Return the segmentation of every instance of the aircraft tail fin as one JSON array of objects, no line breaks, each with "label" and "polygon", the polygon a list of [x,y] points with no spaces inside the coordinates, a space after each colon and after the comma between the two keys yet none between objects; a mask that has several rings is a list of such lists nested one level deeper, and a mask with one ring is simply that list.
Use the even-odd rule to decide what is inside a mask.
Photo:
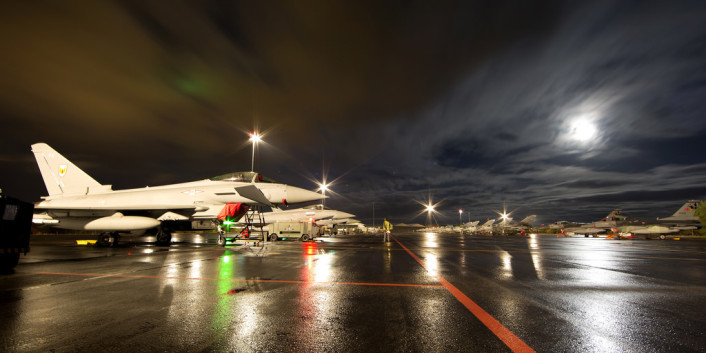
[{"label": "aircraft tail fin", "polygon": [[695,200],[691,200],[689,201],[688,201],[677,210],[672,216],[673,217],[683,218],[684,217],[693,217],[694,215],[695,210],[698,206],[699,201]]},{"label": "aircraft tail fin", "polygon": [[529,215],[520,221],[520,224],[530,226],[532,226],[536,219],[537,215]]},{"label": "aircraft tail fin", "polygon": [[626,218],[627,217],[622,214],[622,209],[614,209],[603,220],[606,221],[616,221],[625,220]]},{"label": "aircraft tail fin", "polygon": [[103,186],[71,162],[48,145],[44,143],[36,143],[31,146],[43,179],[49,195],[50,196],[66,194],[87,194],[92,189],[105,189],[106,186]]}]

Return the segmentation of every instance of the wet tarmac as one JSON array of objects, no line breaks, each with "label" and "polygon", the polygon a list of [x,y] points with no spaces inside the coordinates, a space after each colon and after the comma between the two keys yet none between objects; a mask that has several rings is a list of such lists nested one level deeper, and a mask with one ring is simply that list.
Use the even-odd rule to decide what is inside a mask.
[{"label": "wet tarmac", "polygon": [[509,237],[462,236],[457,234],[393,233],[393,241],[387,246],[376,236],[350,236],[319,239],[315,242],[283,241],[247,246],[217,247],[214,235],[176,235],[172,247],[156,247],[139,239],[112,249],[75,245],[76,236],[35,236],[32,241],[32,251],[21,259],[13,274],[0,276],[0,350],[7,352],[63,352],[86,351],[144,352],[497,352],[703,352],[706,348],[706,240],[610,240],[591,238],[557,238],[553,236]]}]

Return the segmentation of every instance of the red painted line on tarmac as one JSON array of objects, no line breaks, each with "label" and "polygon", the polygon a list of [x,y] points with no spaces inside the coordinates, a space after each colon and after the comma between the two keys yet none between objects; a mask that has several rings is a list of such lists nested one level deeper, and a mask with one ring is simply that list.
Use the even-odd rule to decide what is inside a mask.
[{"label": "red painted line on tarmac", "polygon": [[[442,275],[438,274],[437,277],[438,281],[460,302],[504,343],[514,352],[518,352],[527,353],[535,351],[488,313],[457,288],[445,279]],[[424,261],[419,258],[396,238],[392,237],[406,252],[426,269],[428,269]]]},{"label": "red painted line on tarmac", "polygon": [[246,282],[278,283],[301,284],[318,284],[341,285],[375,286],[404,287],[414,287],[437,288],[441,288],[445,286],[441,285],[408,284],[398,283],[374,283],[352,282],[324,282],[297,280],[275,280],[253,279],[233,279],[215,278],[193,277],[161,276],[130,275],[110,274],[80,273],[45,272],[37,272],[34,274],[49,275],[84,276],[85,277],[105,277],[128,278],[159,279],[175,279],[192,280],[215,281]]}]

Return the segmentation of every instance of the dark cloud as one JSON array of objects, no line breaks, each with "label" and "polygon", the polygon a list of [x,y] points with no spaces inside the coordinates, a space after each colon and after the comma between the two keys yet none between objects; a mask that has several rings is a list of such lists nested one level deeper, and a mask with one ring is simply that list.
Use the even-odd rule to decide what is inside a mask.
[{"label": "dark cloud", "polygon": [[654,191],[650,190],[625,192],[610,194],[588,196],[575,199],[574,201],[591,203],[592,202],[611,203],[615,204],[637,202],[652,202],[671,201],[677,199],[689,200],[692,195],[703,195],[706,191],[706,186],[698,187],[680,188]]},{"label": "dark cloud", "polygon": [[454,221],[459,207],[471,218],[486,219],[504,203],[517,211],[584,220],[604,216],[611,207],[637,207],[645,214],[659,214],[682,199],[706,197],[703,189],[706,85],[706,27],[703,20],[706,5],[698,1],[591,2],[506,0],[502,1],[315,2],[284,1],[276,6],[267,3],[214,1],[194,2],[95,1],[81,4],[56,1],[3,3],[0,7],[0,75],[1,170],[0,188],[24,198],[36,200],[44,191],[28,147],[33,142],[48,142],[104,183],[132,187],[197,179],[249,167],[251,155],[246,133],[255,127],[267,133],[256,157],[256,169],[279,180],[313,189],[324,170],[338,195],[326,203],[372,220],[372,204],[397,221],[411,221],[421,201],[442,201],[440,219]]},{"label": "dark cloud", "polygon": [[576,180],[558,185],[557,186],[570,188],[593,189],[601,189],[607,187],[623,186],[632,182],[628,180],[602,180]]}]

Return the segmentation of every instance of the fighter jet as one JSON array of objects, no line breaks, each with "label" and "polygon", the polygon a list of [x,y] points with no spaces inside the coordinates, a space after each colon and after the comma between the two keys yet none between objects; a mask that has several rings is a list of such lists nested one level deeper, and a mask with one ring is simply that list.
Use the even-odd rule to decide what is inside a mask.
[{"label": "fighter jet", "polygon": [[461,232],[466,232],[470,234],[474,234],[477,230],[479,222],[480,221],[472,221],[474,222],[469,222],[462,225],[461,228]]},{"label": "fighter jet", "polygon": [[335,226],[345,224],[351,224],[362,223],[358,220],[353,218],[337,218],[333,219],[326,219],[315,222],[318,224],[316,225],[331,226]]},{"label": "fighter jet", "polygon": [[613,210],[607,217],[600,221],[582,225],[579,227],[565,229],[566,234],[573,235],[577,234],[592,235],[597,236],[598,233],[604,233],[610,231],[615,232],[619,230],[619,234],[627,236],[634,234],[649,236],[650,235],[658,235],[663,238],[662,235],[676,233],[683,230],[693,230],[701,227],[697,217],[693,215],[699,201],[690,200],[678,209],[671,217],[659,218],[655,221],[639,223],[623,215],[620,209]]},{"label": "fighter jet", "polygon": [[547,225],[548,230],[549,229],[557,229],[575,228],[580,226],[579,222],[574,222],[562,220],[552,223]]},{"label": "fighter jet", "polygon": [[564,233],[568,235],[575,235],[582,234],[587,237],[592,234],[595,238],[600,233],[605,233],[616,227],[627,224],[628,218],[622,214],[622,209],[613,209],[606,217],[601,220],[590,223],[580,224],[580,226],[563,228]]},{"label": "fighter jet", "polygon": [[515,234],[524,232],[530,230],[533,226],[533,224],[536,219],[537,215],[530,215],[518,222],[514,222],[512,217],[500,218],[496,221],[495,226],[500,233],[505,234]]},{"label": "fighter jet", "polygon": [[308,221],[316,223],[344,219],[350,219],[356,215],[327,208],[320,204],[308,206],[301,208],[285,210],[277,208],[272,208],[272,212],[268,212],[263,215],[267,223],[271,223],[277,221],[300,221],[304,222]]},{"label": "fighter jet", "polygon": [[693,215],[700,201],[696,200],[689,200],[683,205],[671,216],[663,218],[657,218],[656,222],[652,222],[639,225],[635,225],[625,226],[620,228],[620,233],[627,235],[642,235],[646,237],[654,235],[664,239],[666,234],[672,234],[677,233],[683,230],[694,230],[701,227],[698,216]]},{"label": "fighter jet", "polygon": [[478,232],[482,234],[492,234],[493,226],[494,221],[495,223],[495,219],[490,219],[480,226],[476,227],[476,232]]},{"label": "fighter jet", "polygon": [[234,172],[198,181],[136,189],[112,190],[112,186],[101,184],[45,143],[35,143],[32,149],[49,195],[35,205],[35,210],[44,212],[34,217],[34,222],[72,230],[90,230],[103,232],[98,242],[115,245],[119,239],[118,232],[140,233],[155,228],[158,243],[167,245],[171,242],[171,229],[197,219],[215,219],[226,204],[265,205],[300,203],[323,199],[323,195],[316,192],[278,183],[255,172]]},{"label": "fighter jet", "polygon": [[[318,226],[322,226],[335,227],[335,225],[358,222],[352,218],[356,215],[340,211],[334,210],[327,208],[320,204],[316,204],[300,208],[284,210],[279,208],[273,207],[271,212],[264,212],[262,215],[263,225],[268,225],[277,222],[309,222]],[[277,240],[278,236],[274,233],[270,235],[270,240]],[[244,223],[243,219],[238,223]]]}]

